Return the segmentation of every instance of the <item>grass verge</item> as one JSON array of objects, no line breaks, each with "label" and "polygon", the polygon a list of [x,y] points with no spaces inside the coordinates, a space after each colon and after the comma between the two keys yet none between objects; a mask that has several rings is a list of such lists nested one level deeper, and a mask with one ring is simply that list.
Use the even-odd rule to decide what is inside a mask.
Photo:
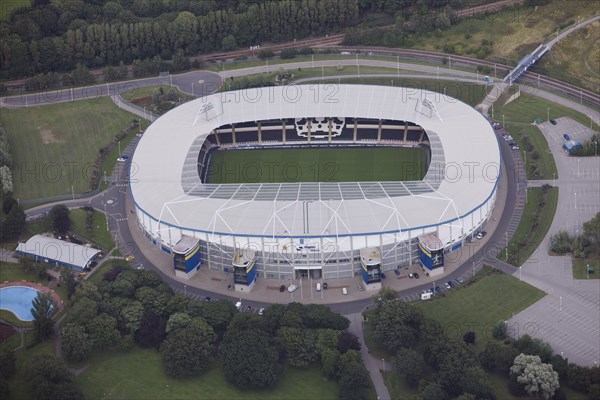
[{"label": "grass verge", "polygon": [[[582,259],[578,258],[572,258],[572,265],[573,277],[576,279],[600,279],[600,244],[594,244],[590,253],[587,258]],[[587,270],[588,266],[593,267],[593,273],[588,273]]]},{"label": "grass verge", "polygon": [[92,211],[92,217],[91,230],[86,230],[87,211],[81,208],[70,211],[71,227],[70,231],[77,235],[84,238],[98,247],[108,251],[114,247],[114,243],[110,231],[107,230],[107,224],[105,215],[95,210]]},{"label": "grass verge", "polygon": [[225,380],[221,366],[217,363],[199,377],[187,379],[177,379],[166,376],[162,368],[160,353],[155,350],[133,347],[127,351],[96,354],[90,360],[90,367],[74,380],[86,397],[91,399],[106,398],[167,399],[253,399],[337,399],[338,387],[336,383],[324,379],[318,366],[314,365],[304,369],[286,367],[277,387],[263,390],[241,390],[231,385]]},{"label": "grass verge", "polygon": [[538,247],[546,235],[553,221],[557,206],[559,191],[557,187],[548,187],[528,188],[528,200],[525,205],[522,217],[515,233],[508,244],[508,247],[501,250],[498,254],[498,258],[518,267],[528,260]]},{"label": "grass verge", "polygon": [[524,282],[489,267],[484,267],[476,275],[457,288],[445,292],[443,297],[435,297],[430,301],[417,303],[417,307],[421,309],[426,317],[439,321],[445,329],[447,336],[452,340],[461,340],[464,333],[470,330],[476,332],[476,345],[481,351],[489,340],[494,340],[492,334],[493,327],[498,321],[509,319],[513,314],[521,311],[542,298],[546,293]]},{"label": "grass verge", "polygon": [[13,172],[14,190],[14,197],[22,200],[69,194],[73,191],[77,193],[84,193],[90,190],[93,166],[100,148],[107,146],[119,132],[131,125],[133,119],[138,119],[134,115],[119,109],[107,96],[97,99],[64,103],[20,109],[4,109],[0,115],[0,120],[7,133],[16,167]]}]

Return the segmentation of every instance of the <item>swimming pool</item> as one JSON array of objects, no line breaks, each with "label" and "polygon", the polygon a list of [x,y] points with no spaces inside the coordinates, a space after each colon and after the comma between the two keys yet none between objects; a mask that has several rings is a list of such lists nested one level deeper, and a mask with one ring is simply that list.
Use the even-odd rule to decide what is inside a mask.
[{"label": "swimming pool", "polygon": [[32,303],[33,299],[38,295],[38,291],[33,288],[22,286],[8,286],[0,289],[0,309],[8,310],[14,313],[21,321],[31,321],[34,319],[31,313]]}]

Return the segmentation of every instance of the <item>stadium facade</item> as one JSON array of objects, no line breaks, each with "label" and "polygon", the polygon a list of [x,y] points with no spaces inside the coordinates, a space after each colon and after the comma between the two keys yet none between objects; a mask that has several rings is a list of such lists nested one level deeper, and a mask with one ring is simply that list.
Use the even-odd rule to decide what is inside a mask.
[{"label": "stadium facade", "polygon": [[[132,158],[130,174],[130,188],[140,229],[155,246],[179,259],[175,264],[178,276],[189,277],[202,268],[231,272],[237,288],[251,288],[255,278],[288,279],[310,276],[315,279],[331,279],[362,276],[367,288],[380,286],[379,272],[419,263],[427,274],[435,275],[443,272],[443,254],[456,250],[482,230],[494,207],[500,175],[501,156],[498,142],[488,120],[473,108],[455,99],[433,92],[411,88],[358,85],[300,85],[262,88],[220,93],[186,103],[159,118],[146,130]],[[298,169],[290,162],[276,165],[226,166],[226,173],[241,176],[242,184],[210,184],[211,154],[228,149],[300,148],[327,147],[333,146],[386,146],[419,147],[428,153],[428,168],[423,180],[399,182],[336,182],[334,178],[325,182],[298,182]],[[274,167],[287,178],[282,183],[254,183],[257,174],[272,173]]]}]

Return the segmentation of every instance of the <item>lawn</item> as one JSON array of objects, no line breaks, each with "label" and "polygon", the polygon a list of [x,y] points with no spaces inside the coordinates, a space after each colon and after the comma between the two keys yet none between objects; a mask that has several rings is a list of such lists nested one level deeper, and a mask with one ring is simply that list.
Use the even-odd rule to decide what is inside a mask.
[{"label": "lawn", "polygon": [[70,211],[71,227],[71,231],[76,234],[95,244],[98,247],[107,251],[111,250],[114,246],[113,238],[107,228],[106,218],[104,214],[94,210],[93,213],[93,220],[91,232],[86,231],[85,227],[86,223],[87,213],[83,208],[79,208]]},{"label": "lawn", "polygon": [[[151,99],[154,92],[162,88],[164,93],[166,93],[170,90],[170,86],[166,85],[161,86],[143,86],[120,93],[122,98],[129,102],[135,102],[142,99],[149,98]],[[193,99],[194,97],[188,94],[181,91],[176,87],[175,88],[179,96],[186,99],[186,101]]]},{"label": "lawn", "polygon": [[526,283],[485,266],[475,277],[467,281],[462,285],[452,290],[445,292],[445,296],[435,297],[429,301],[416,303],[417,307],[421,309],[426,317],[434,319],[441,323],[448,337],[452,340],[461,340],[464,333],[470,330],[476,332],[476,345],[481,350],[485,347],[485,343],[492,339],[492,329],[499,320],[508,320],[514,313],[518,313],[543,297],[544,292]]},{"label": "lawn", "polygon": [[548,188],[547,192],[544,195],[543,188],[528,188],[528,200],[525,205],[522,217],[515,233],[508,244],[508,259],[506,249],[501,249],[497,257],[516,266],[521,266],[535,252],[546,235],[552,223],[556,211],[558,199],[559,189],[555,187]]},{"label": "lawn", "polygon": [[319,367],[315,365],[304,369],[286,367],[284,373],[276,387],[263,390],[240,390],[229,384],[225,379],[221,368],[218,362],[198,378],[184,379],[176,379],[168,377],[163,373],[160,353],[155,350],[133,347],[127,351],[96,354],[90,360],[90,367],[74,380],[87,399],[109,398],[122,399],[215,399],[289,399],[337,399],[338,387],[336,383],[323,378]]},{"label": "lawn", "polygon": [[316,148],[312,149],[227,150],[214,152],[210,166],[209,183],[233,183],[300,182],[348,182],[421,180],[425,173],[425,154],[421,148]]},{"label": "lawn", "polygon": [[[487,86],[465,82],[430,79],[404,78],[357,78],[335,79],[326,79],[321,82],[329,83],[366,84],[374,85],[399,86],[428,90],[439,93],[443,93],[450,98],[454,98],[474,107],[482,102],[487,94]],[[315,83],[322,83],[319,81],[315,81]]]},{"label": "lawn", "polygon": [[56,195],[67,195],[72,192],[83,193],[90,190],[93,165],[101,148],[107,146],[119,132],[129,127],[135,116],[116,107],[107,96],[97,99],[56,104],[45,106],[20,109],[4,109],[0,115],[0,121],[5,128],[9,139],[16,167],[12,174],[15,187],[14,197],[24,200]]},{"label": "lawn", "polygon": [[[600,279],[600,244],[592,244],[590,253],[587,258],[582,259],[573,257],[572,259],[573,277],[576,279]],[[588,265],[592,267],[594,272],[587,274],[587,267]]]},{"label": "lawn", "polygon": [[[30,272],[25,270],[20,264],[6,263],[0,262],[0,282],[15,282],[24,281],[38,283],[47,286],[50,281],[47,279],[41,279],[35,271]],[[66,306],[67,291],[65,286],[56,286],[53,290],[62,298]],[[46,264],[40,263],[40,265],[46,266]]]},{"label": "lawn", "polygon": [[[534,160],[531,153],[527,154],[528,165],[527,174],[527,179],[552,179],[559,176],[546,139],[542,133],[532,122],[537,118],[546,120],[548,116],[552,119],[563,117],[568,117],[586,126],[590,127],[590,117],[568,108],[527,93],[522,92],[520,97],[508,104],[503,105],[508,95],[503,95],[494,106],[494,117],[499,121],[504,120],[505,127],[519,145],[523,154],[526,154],[523,144],[523,135],[527,135],[530,142],[539,155],[538,159]],[[537,164],[538,175],[534,175],[532,164]],[[592,121],[592,128],[597,131],[600,127]]]}]

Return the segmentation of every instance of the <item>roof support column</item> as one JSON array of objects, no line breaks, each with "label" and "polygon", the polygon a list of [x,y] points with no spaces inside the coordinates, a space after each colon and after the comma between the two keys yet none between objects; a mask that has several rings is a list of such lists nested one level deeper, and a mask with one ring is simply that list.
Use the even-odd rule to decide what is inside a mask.
[{"label": "roof support column", "polygon": [[257,122],[258,132],[258,141],[261,145],[262,143],[262,132],[261,123],[259,122]]},{"label": "roof support column", "polygon": [[286,123],[284,119],[282,122],[282,143],[285,144],[286,142]]},{"label": "roof support column", "polygon": [[358,119],[354,118],[354,127],[353,138],[353,142],[356,143],[357,141],[357,120]]},{"label": "roof support column", "polygon": [[382,120],[380,118],[378,126],[377,143],[379,144],[381,141],[382,123]]},{"label": "roof support column", "polygon": [[236,138],[235,125],[232,124],[232,130],[231,128],[232,134],[232,141],[233,145],[236,145]]}]

